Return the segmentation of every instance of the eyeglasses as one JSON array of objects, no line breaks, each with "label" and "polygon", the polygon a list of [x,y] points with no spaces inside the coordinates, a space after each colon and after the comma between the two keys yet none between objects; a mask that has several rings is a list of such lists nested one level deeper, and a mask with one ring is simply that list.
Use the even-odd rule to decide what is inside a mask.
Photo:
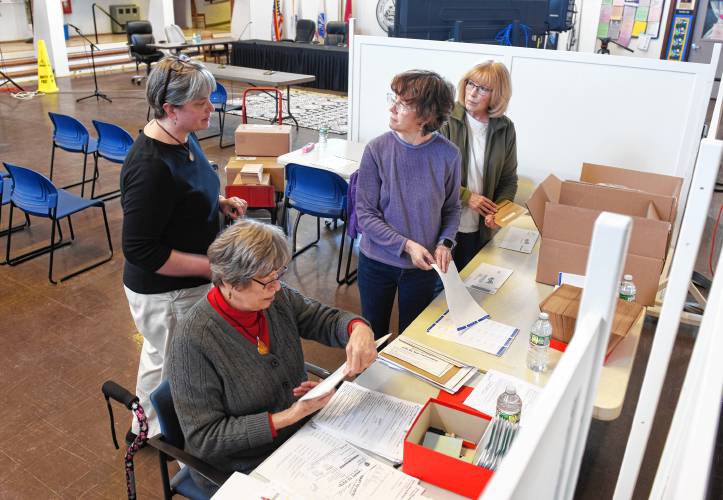
[{"label": "eyeglasses", "polygon": [[477,84],[471,80],[466,80],[466,85],[470,92],[476,91],[479,95],[485,95],[491,93],[493,90],[488,87]]},{"label": "eyeglasses", "polygon": [[261,285],[264,289],[268,286],[281,279],[283,275],[287,272],[288,268],[285,266],[278,271],[277,270],[276,276],[275,278],[270,280],[266,282],[261,281],[254,278],[250,278],[253,279],[251,280]]},{"label": "eyeglasses", "polygon": [[406,113],[411,112],[413,108],[409,105],[405,104],[400,97],[393,93],[386,93],[387,100],[387,104],[391,107],[396,107],[399,113]]},{"label": "eyeglasses", "polygon": [[161,100],[160,101],[162,106],[166,101],[167,93],[170,81],[171,81],[171,76],[174,71],[179,73],[185,68],[186,64],[190,62],[190,58],[184,54],[178,56],[170,65],[168,69]]}]

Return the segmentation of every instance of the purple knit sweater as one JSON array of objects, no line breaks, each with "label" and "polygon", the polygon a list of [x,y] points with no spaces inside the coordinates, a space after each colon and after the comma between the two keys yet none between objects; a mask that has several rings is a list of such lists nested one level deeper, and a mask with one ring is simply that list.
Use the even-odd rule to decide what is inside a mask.
[{"label": "purple knit sweater", "polygon": [[439,134],[423,144],[416,146],[406,143],[394,132],[390,131],[374,139],[367,145],[360,164],[356,198],[356,210],[359,228],[363,236],[359,247],[366,257],[400,268],[414,268],[411,259],[403,250],[408,238],[422,245],[432,253],[440,240],[447,238],[454,241],[460,221],[459,189],[460,185],[460,154],[456,146]]}]

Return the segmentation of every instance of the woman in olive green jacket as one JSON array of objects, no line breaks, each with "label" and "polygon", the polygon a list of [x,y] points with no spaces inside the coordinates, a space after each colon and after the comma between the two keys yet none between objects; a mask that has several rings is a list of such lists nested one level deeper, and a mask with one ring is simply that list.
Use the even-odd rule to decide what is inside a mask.
[{"label": "woman in olive green jacket", "polygon": [[461,154],[461,171],[462,187],[460,192],[463,209],[454,252],[454,261],[460,271],[492,237],[492,231],[498,227],[493,220],[499,203],[505,200],[513,201],[517,190],[517,169],[516,134],[513,122],[504,115],[511,96],[510,74],[503,63],[488,61],[475,66],[466,73],[458,84],[458,98],[449,120],[439,131],[459,147]]}]

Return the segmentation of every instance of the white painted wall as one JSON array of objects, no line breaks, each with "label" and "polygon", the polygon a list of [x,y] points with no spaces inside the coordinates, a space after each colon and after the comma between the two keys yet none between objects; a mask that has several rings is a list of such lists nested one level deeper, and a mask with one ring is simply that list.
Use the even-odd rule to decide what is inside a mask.
[{"label": "white painted wall", "polygon": [[153,33],[155,40],[162,40],[166,38],[164,27],[174,23],[175,19],[174,20],[173,0],[151,0],[148,9],[148,19],[151,23],[153,28]]},{"label": "white painted wall", "polygon": [[191,13],[191,8],[190,3],[186,0],[174,0],[174,14],[175,24],[182,28],[190,28],[192,24]]},{"label": "white painted wall", "polygon": [[[138,5],[140,12],[140,20],[148,20],[148,12],[149,0],[72,0],[72,13],[63,16],[64,22],[73,24],[79,28],[87,36],[92,39],[94,33],[92,11],[92,4],[95,3],[106,11],[110,13],[110,5]],[[96,8],[96,16],[97,30],[99,34],[112,33],[110,18],[101,11]],[[70,33],[74,37],[74,32],[71,28]],[[163,0],[151,0],[155,3]]]},{"label": "white painted wall", "polygon": [[382,30],[377,21],[376,14],[377,0],[355,0],[353,4],[353,16],[357,19],[356,26],[356,34],[375,36],[387,36],[386,32]]},{"label": "white painted wall", "polygon": [[229,22],[231,17],[230,4],[228,1],[220,2],[215,2],[211,4],[207,3],[203,0],[190,0],[196,2],[196,9],[199,14],[205,14],[205,21],[207,26],[217,24]]},{"label": "white painted wall", "polygon": [[32,37],[32,32],[29,27],[29,21],[26,14],[24,3],[22,0],[14,0],[10,1],[0,1],[0,41],[7,41],[27,39]]},{"label": "white painted wall", "polygon": [[69,74],[69,67],[64,37],[62,21],[62,10],[60,2],[53,2],[37,1],[33,3],[34,39],[35,50],[37,54],[37,41],[43,39],[46,45],[51,64],[56,76],[65,76]]}]

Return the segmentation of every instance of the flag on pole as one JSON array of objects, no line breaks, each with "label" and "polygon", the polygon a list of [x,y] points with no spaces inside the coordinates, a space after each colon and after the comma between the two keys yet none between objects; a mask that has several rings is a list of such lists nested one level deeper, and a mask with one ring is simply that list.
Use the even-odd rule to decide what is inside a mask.
[{"label": "flag on pole", "polygon": [[326,35],[325,24],[326,26],[325,0],[319,0],[319,11],[317,21],[317,30],[319,38],[323,39]]},{"label": "flag on pole", "polygon": [[283,36],[283,25],[284,21],[281,4],[281,0],[273,0],[273,17],[274,39],[278,41],[282,40]]},{"label": "flag on pole", "polygon": [[347,24],[352,16],[352,13],[353,9],[352,0],[346,0],[345,11],[344,16],[344,20]]}]

